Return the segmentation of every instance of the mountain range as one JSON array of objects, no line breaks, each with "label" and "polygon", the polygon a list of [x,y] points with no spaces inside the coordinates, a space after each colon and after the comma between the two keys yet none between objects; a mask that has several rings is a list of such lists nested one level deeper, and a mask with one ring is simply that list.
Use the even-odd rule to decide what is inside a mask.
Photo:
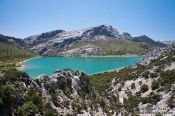
[{"label": "mountain range", "polygon": [[124,33],[120,34],[116,29],[109,25],[96,25],[98,26],[94,26],[83,29],[71,31],[60,30],[56,30],[39,34],[37,35],[30,36],[23,39],[22,39],[11,37],[0,35],[0,42],[4,42],[10,44],[14,44],[26,49],[28,49],[39,55],[59,55],[70,56],[75,55],[79,56],[98,55],[123,55],[130,54],[139,55],[143,54],[147,52],[151,49],[158,47],[163,47],[167,46],[163,43],[155,41],[147,36],[145,35],[136,37],[132,37],[129,33]]}]

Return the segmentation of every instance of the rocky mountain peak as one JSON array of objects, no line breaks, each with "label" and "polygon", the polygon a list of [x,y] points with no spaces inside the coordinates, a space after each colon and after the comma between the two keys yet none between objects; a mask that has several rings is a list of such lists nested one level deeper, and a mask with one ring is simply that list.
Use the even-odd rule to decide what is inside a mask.
[{"label": "rocky mountain peak", "polygon": [[38,41],[38,40],[51,38],[57,35],[57,34],[65,32],[64,30],[54,30],[52,31],[51,31],[39,34],[38,35],[30,36],[26,38],[24,38],[24,40],[26,44],[30,44],[34,42],[34,41]]},{"label": "rocky mountain peak", "polygon": [[121,37],[124,39],[132,39],[132,37],[129,33],[125,32],[121,34]]},{"label": "rocky mountain peak", "polygon": [[93,26],[87,29],[82,35],[84,37],[91,38],[95,36],[106,36],[110,37],[119,38],[119,32],[114,28],[110,25],[96,25],[98,26]]}]

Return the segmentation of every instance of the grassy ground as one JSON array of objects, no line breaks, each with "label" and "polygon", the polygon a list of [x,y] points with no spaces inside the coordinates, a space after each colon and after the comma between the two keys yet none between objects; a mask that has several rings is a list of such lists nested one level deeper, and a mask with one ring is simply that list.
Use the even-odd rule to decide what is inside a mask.
[{"label": "grassy ground", "polygon": [[90,44],[92,44],[101,48],[103,52],[104,55],[123,55],[128,53],[133,54],[137,54],[141,55],[149,51],[148,49],[143,49],[145,48],[140,47],[140,43],[129,41],[131,40],[105,40],[101,41],[97,40],[93,41],[88,41],[88,40],[86,41],[81,41],[73,44],[69,49],[73,49],[76,48]]}]

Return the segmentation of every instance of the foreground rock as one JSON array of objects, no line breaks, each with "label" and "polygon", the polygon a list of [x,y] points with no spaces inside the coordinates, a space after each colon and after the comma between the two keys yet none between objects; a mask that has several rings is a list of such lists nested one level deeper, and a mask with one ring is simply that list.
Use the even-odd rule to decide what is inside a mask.
[{"label": "foreground rock", "polygon": [[81,114],[89,112],[89,113],[93,111],[90,107],[86,97],[89,97],[93,95],[93,88],[89,81],[89,77],[84,73],[80,71],[66,69],[64,70],[59,70],[55,71],[53,75],[49,76],[45,75],[41,75],[41,76],[35,79],[32,79],[28,77],[25,73],[18,72],[17,70],[11,69],[12,70],[3,69],[0,73],[1,74],[0,81],[1,85],[0,86],[1,90],[0,91],[0,101],[1,99],[0,105],[1,109],[0,110],[0,114],[1,116],[10,115],[46,115],[56,115],[56,116],[61,114],[63,115],[74,114],[74,115]]}]

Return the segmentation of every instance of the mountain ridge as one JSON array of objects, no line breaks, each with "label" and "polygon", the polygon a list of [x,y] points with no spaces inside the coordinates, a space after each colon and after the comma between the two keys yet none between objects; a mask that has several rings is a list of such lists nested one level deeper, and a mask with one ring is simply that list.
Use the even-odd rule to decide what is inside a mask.
[{"label": "mountain ridge", "polygon": [[[160,42],[157,42],[150,38],[144,35],[145,36],[132,37],[129,33],[125,32],[120,34],[118,30],[110,25],[95,25],[97,26],[93,26],[82,29],[77,30],[67,31],[59,29],[60,30],[55,30],[39,34],[27,37],[22,40],[23,39],[13,39],[18,46],[24,47],[31,50],[35,53],[41,55],[58,55],[66,53],[67,53],[68,50],[71,57],[75,54],[79,56],[98,55],[122,55],[129,54],[140,55],[147,52],[151,49],[158,47],[165,47],[166,45]],[[72,49],[76,49],[76,48],[81,50],[84,51],[83,53],[79,52],[75,52],[76,51]],[[86,48],[87,45],[90,45],[91,47]],[[96,48],[100,49],[97,52]],[[9,40],[6,36],[7,40],[5,41],[9,41]],[[69,51],[75,51],[72,53]],[[91,51],[88,50],[90,49]],[[88,54],[91,53],[93,54]]]},{"label": "mountain ridge", "polygon": [[[97,26],[93,26],[86,28],[78,30],[70,31],[65,31],[61,32],[50,38],[47,38],[47,40],[44,39],[44,40],[40,42],[35,42],[38,43],[30,47],[30,49],[34,51],[36,53],[43,55],[58,55],[63,52],[65,53],[67,51],[71,49],[71,46],[76,46],[76,44],[80,43],[89,42],[94,45],[100,41],[110,41],[112,40],[117,41],[113,43],[117,43],[118,40],[125,40],[131,42],[135,42],[140,45],[138,45],[134,44],[137,46],[135,49],[144,48],[146,53],[147,50],[145,50],[154,47],[163,47],[167,46],[162,43],[158,44],[155,41],[148,37],[145,39],[149,38],[153,43],[148,42],[141,39],[139,40],[141,41],[135,41],[134,37],[132,37],[129,33],[125,32],[121,34],[114,28],[110,25],[95,25]],[[100,44],[100,46],[95,46],[98,47],[101,49],[101,55],[104,54],[110,54],[110,50],[111,51],[114,49],[109,47],[109,49],[102,49]],[[111,54],[118,54],[116,53],[122,51],[119,49]],[[88,53],[82,54],[75,53],[78,55],[89,55]],[[80,47],[85,51],[86,51],[85,47],[81,46],[78,47]],[[141,36],[137,38],[144,38]],[[134,48],[127,48],[129,49],[133,49]],[[99,54],[97,53],[96,53],[93,51],[95,54]],[[134,52],[134,51],[135,50],[131,51]],[[142,45],[143,44],[144,44],[146,45]],[[90,48],[93,49],[95,48]]]}]

